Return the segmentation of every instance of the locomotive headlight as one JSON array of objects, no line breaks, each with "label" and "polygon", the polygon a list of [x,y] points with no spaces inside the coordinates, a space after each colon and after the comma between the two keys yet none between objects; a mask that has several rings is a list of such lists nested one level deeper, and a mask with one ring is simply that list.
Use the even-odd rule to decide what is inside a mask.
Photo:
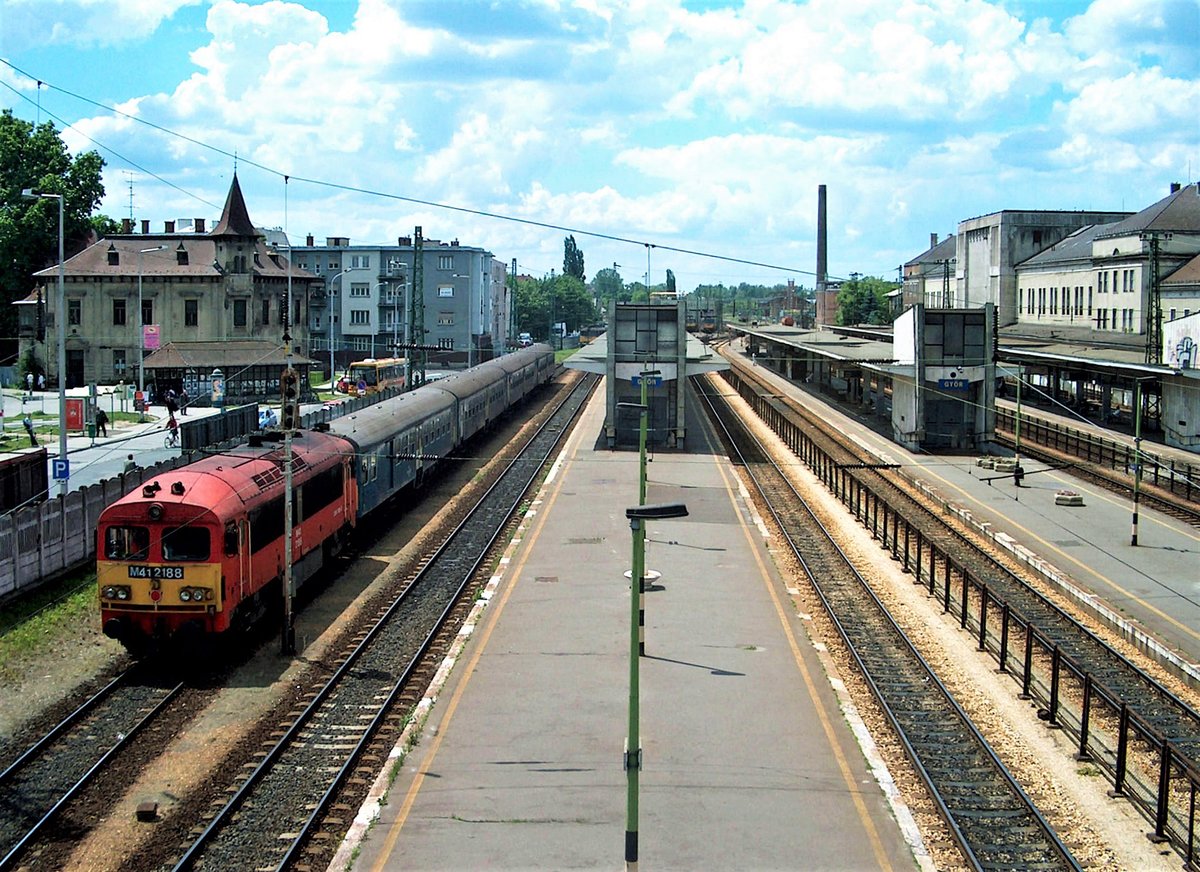
[{"label": "locomotive headlight", "polygon": [[102,597],[105,599],[114,599],[116,596],[116,592],[114,586],[107,586],[102,589]]},{"label": "locomotive headlight", "polygon": [[191,601],[191,593],[190,589],[186,588],[181,588],[179,592],[179,597],[181,601],[186,602]]},{"label": "locomotive headlight", "polygon": [[116,587],[116,596],[118,600],[128,600],[130,596],[130,591],[128,587],[122,586]]}]

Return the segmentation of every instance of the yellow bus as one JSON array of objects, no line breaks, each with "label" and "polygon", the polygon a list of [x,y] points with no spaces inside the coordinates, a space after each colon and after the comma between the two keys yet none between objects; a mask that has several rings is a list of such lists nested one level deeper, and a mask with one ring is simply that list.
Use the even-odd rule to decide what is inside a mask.
[{"label": "yellow bus", "polygon": [[375,393],[390,387],[403,387],[405,383],[405,358],[374,359],[371,358],[351,363],[346,378],[346,392],[352,396]]}]

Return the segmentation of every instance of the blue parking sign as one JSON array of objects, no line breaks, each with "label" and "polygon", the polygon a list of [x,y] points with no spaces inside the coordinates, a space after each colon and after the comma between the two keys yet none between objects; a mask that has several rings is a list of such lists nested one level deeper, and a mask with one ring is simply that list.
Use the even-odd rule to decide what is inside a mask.
[{"label": "blue parking sign", "polygon": [[56,458],[52,460],[52,476],[53,480],[65,480],[69,479],[69,459],[65,458],[61,459]]}]

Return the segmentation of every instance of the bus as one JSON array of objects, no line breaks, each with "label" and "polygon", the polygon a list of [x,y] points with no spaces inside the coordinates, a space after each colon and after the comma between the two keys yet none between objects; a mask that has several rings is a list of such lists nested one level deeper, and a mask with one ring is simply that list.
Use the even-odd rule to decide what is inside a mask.
[{"label": "bus", "polygon": [[373,359],[369,358],[351,363],[345,379],[346,385],[346,393],[353,396],[375,393],[391,387],[403,387],[405,383],[405,358]]}]

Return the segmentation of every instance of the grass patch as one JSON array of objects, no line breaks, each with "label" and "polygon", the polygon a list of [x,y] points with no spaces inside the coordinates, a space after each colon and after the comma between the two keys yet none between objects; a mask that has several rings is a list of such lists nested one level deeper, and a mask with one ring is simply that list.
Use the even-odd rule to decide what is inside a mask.
[{"label": "grass patch", "polygon": [[571,348],[569,349],[564,349],[556,350],[555,355],[555,362],[560,363],[574,354],[580,349],[578,348]]},{"label": "grass patch", "polygon": [[81,622],[96,619],[95,573],[74,575],[0,608],[0,680],[7,679],[8,668],[14,661],[43,653],[66,635],[77,633]]}]

